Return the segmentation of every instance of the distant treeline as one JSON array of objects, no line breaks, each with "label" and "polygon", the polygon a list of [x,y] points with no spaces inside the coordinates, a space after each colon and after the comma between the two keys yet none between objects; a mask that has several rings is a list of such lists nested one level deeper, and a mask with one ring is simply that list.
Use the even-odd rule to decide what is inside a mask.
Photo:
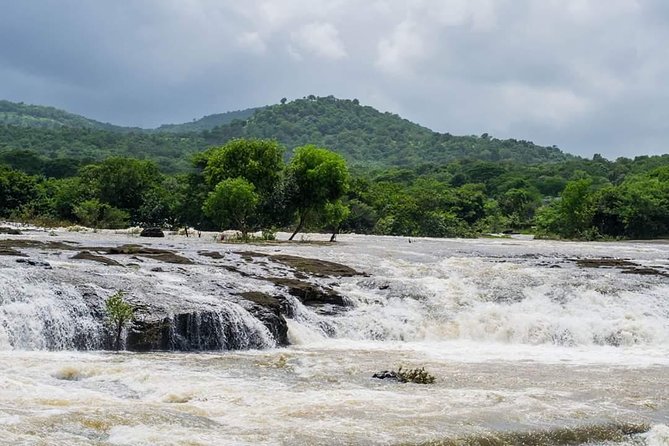
[{"label": "distant treeline", "polygon": [[396,168],[368,167],[349,170],[341,155],[309,144],[290,151],[274,140],[235,139],[221,146],[194,153],[184,173],[165,173],[156,161],[114,156],[101,161],[42,156],[36,152],[10,150],[0,154],[0,217],[52,224],[78,223],[98,227],[134,225],[171,227],[192,226],[201,229],[265,230],[268,234],[279,228],[320,230],[410,236],[467,237],[489,232],[526,231],[567,238],[597,239],[602,237],[649,238],[669,235],[669,155],[607,160],[597,155],[591,160],[570,157],[564,161],[527,164],[517,162],[464,159]]}]

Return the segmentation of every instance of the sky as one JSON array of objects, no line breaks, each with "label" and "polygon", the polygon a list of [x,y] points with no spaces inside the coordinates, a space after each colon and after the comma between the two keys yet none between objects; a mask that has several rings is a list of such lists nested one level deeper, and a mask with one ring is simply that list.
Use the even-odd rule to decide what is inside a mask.
[{"label": "sky", "polygon": [[209,114],[277,103],[283,96],[291,100],[311,95],[358,99],[361,103],[394,113],[432,129],[457,135],[488,134],[500,138],[525,139],[588,157],[598,152],[608,158],[669,153],[669,1],[663,0],[139,0],[0,0],[0,99],[58,107],[90,118],[121,125],[148,127],[189,121]]}]

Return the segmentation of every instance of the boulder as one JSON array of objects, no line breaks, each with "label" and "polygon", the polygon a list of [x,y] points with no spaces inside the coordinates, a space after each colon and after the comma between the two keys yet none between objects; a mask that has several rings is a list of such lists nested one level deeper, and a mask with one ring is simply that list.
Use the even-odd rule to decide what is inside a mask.
[{"label": "boulder", "polygon": [[159,228],[153,227],[151,228],[144,228],[139,235],[141,236],[139,237],[164,237],[165,235],[163,231]]}]

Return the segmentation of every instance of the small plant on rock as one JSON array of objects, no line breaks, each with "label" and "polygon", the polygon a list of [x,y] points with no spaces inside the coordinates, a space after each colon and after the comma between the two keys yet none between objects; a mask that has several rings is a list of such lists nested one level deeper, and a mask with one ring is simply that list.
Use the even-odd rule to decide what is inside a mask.
[{"label": "small plant on rock", "polygon": [[425,370],[424,367],[412,369],[404,369],[400,366],[396,374],[398,381],[403,382],[410,382],[420,384],[431,384],[435,382],[435,377]]},{"label": "small plant on rock", "polygon": [[110,324],[114,330],[115,337],[115,341],[114,343],[116,351],[120,350],[121,336],[124,327],[134,319],[134,309],[123,297],[126,292],[119,290],[106,299],[105,304],[106,313]]},{"label": "small plant on rock", "polygon": [[431,384],[435,382],[435,377],[425,370],[424,367],[412,369],[403,369],[401,365],[397,371],[392,370],[390,371],[386,370],[374,374],[372,378],[383,379],[388,379],[403,383],[411,382],[418,384]]}]

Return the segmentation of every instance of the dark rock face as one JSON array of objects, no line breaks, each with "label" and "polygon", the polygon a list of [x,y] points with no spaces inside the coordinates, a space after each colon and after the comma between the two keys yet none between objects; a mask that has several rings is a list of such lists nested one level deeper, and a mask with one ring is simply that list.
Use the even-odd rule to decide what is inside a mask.
[{"label": "dark rock face", "polygon": [[252,315],[263,323],[267,327],[279,346],[285,346],[289,344],[288,337],[288,327],[284,315],[290,316],[292,312],[285,300],[259,292],[246,292],[238,294],[251,304],[246,308]]},{"label": "dark rock face", "polygon": [[327,304],[345,307],[350,305],[349,301],[332,289],[301,280],[289,278],[282,278],[274,277],[265,279],[278,286],[285,287],[290,294],[296,297],[305,305],[320,305]]},{"label": "dark rock face", "polygon": [[140,236],[141,237],[164,237],[165,235],[163,231],[159,228],[158,228],[152,227],[154,228],[145,228],[141,231]]},{"label": "dark rock face", "polygon": [[17,235],[21,235],[22,233],[19,229],[7,227],[0,227],[0,234]]},{"label": "dark rock face", "polygon": [[261,336],[256,332],[240,325],[231,314],[222,312],[206,311],[182,313],[156,321],[135,321],[128,333],[126,341],[126,349],[133,351],[152,351],[156,350],[185,351],[230,350],[259,348],[266,347]]}]

